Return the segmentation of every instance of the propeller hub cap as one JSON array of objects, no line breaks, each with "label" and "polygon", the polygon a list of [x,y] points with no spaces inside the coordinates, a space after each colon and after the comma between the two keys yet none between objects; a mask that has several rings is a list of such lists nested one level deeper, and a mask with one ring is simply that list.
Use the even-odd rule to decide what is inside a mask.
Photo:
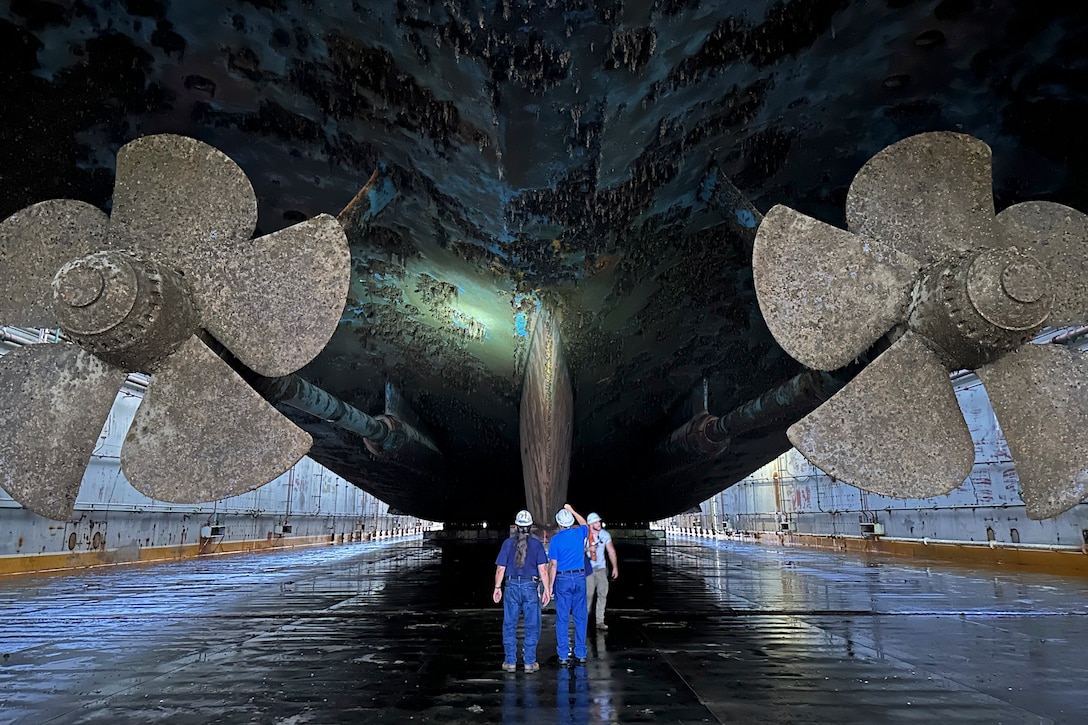
[{"label": "propeller hub cap", "polygon": [[67,269],[66,273],[58,278],[57,292],[62,301],[70,306],[82,308],[87,306],[99,299],[105,287],[105,279],[100,269],[87,265],[76,265]]},{"label": "propeller hub cap", "polygon": [[137,276],[125,257],[116,253],[100,252],[67,263],[58,271],[53,280],[54,310],[61,329],[75,336],[100,334],[115,327],[129,314],[136,302],[138,283]]},{"label": "propeller hub cap", "polygon": [[997,328],[1010,331],[1027,331],[1042,325],[1050,313],[1050,279],[1048,274],[1037,261],[1013,248],[996,250],[987,250],[978,255],[972,263],[967,275],[967,291],[972,304],[982,317]]},{"label": "propeller hub cap", "polygon": [[1045,272],[1033,259],[1014,260],[1003,270],[1001,278],[1002,286],[1008,296],[1015,301],[1022,303],[1032,303],[1041,299],[1045,293],[1048,280]]}]

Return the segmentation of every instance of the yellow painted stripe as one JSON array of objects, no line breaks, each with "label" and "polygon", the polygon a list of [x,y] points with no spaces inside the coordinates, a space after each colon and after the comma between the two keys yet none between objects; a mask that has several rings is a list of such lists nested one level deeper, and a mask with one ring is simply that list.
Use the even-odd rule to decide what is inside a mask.
[{"label": "yellow painted stripe", "polygon": [[116,550],[81,552],[51,553],[32,555],[9,555],[0,557],[0,575],[37,574],[56,571],[62,572],[82,568],[178,560],[223,554],[242,553],[327,545],[334,543],[328,535],[317,536],[272,538],[256,540],[227,541],[157,547],[127,547]]},{"label": "yellow painted stripe", "polygon": [[836,537],[801,534],[778,534],[768,531],[757,538],[758,542],[772,545],[801,546],[855,553],[887,555],[939,563],[967,566],[976,569],[981,567],[999,569],[1005,571],[1026,571],[1071,576],[1088,576],[1088,555],[1079,550],[1057,551],[1003,547],[991,548],[985,545],[961,545],[942,543],[924,543],[920,541],[886,540],[878,538]]}]

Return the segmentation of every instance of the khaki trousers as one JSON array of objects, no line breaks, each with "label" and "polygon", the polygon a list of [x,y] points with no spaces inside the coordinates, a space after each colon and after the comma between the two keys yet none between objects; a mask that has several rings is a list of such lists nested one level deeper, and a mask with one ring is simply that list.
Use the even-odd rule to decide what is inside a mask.
[{"label": "khaki trousers", "polygon": [[606,567],[600,568],[594,568],[592,575],[586,578],[586,591],[587,613],[592,610],[595,593],[597,598],[596,623],[603,623],[605,615],[607,596],[609,588],[609,581]]}]

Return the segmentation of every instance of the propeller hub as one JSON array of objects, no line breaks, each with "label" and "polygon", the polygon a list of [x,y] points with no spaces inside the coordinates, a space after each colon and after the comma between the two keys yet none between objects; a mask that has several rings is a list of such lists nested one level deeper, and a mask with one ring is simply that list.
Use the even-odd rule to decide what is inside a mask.
[{"label": "propeller hub", "polygon": [[910,327],[927,338],[945,354],[945,361],[950,370],[963,368],[974,369],[994,361],[1028,341],[1047,319],[1051,307],[1050,276],[1036,260],[1014,248],[958,251],[930,266],[919,281],[909,320]]},{"label": "propeller hub", "polygon": [[53,308],[59,326],[82,346],[102,359],[128,371],[152,371],[156,363],[172,353],[193,333],[199,322],[186,285],[181,278],[151,261],[127,252],[110,250],[67,262],[53,278]]}]

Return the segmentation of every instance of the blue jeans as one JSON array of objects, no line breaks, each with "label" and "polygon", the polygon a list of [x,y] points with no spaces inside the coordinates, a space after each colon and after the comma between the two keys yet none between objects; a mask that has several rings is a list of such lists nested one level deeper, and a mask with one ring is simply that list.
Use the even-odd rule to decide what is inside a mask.
[{"label": "blue jeans", "polygon": [[573,617],[575,628],[574,657],[583,658],[587,657],[586,634],[587,625],[586,580],[583,572],[580,570],[574,573],[557,575],[554,585],[556,613],[557,654],[560,660],[566,660],[570,657],[569,635],[568,631],[571,618]]},{"label": "blue jeans", "polygon": [[524,639],[523,650],[524,664],[534,664],[537,660],[536,652],[541,630],[541,610],[537,582],[531,579],[516,579],[512,578],[507,580],[503,599],[504,605],[503,638],[505,664],[517,664],[517,630],[519,613],[524,615]]}]

